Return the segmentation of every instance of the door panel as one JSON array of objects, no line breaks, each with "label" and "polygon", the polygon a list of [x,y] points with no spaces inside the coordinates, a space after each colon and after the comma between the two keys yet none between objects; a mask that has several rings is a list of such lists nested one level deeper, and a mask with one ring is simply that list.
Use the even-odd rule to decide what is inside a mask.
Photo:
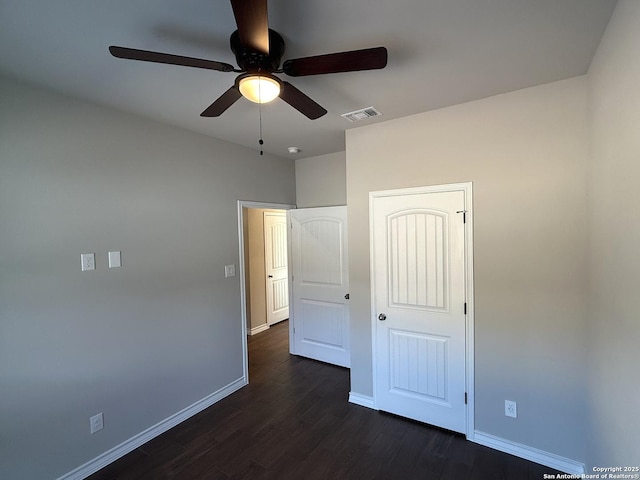
[{"label": "door panel", "polygon": [[446,308],[447,292],[446,269],[447,265],[446,236],[446,218],[436,212],[421,211],[395,214],[389,218],[389,273],[390,304],[396,306],[441,310]]},{"label": "door panel", "polygon": [[348,292],[348,273],[346,207],[324,207],[318,208],[292,210],[289,212],[292,225],[292,302],[293,310],[291,320],[294,340],[290,342],[291,353],[342,366],[350,366],[349,321],[349,311],[345,296]]},{"label": "door panel", "polygon": [[345,335],[343,330],[344,324],[342,320],[343,314],[343,305],[315,300],[301,299],[301,314],[303,321],[301,322],[301,340],[303,343],[312,344],[322,348],[334,348],[343,350],[348,347],[344,344]]},{"label": "door panel", "polygon": [[465,432],[466,410],[465,404],[466,366],[465,270],[463,209],[465,204],[464,191],[404,194],[372,197],[371,213],[372,231],[373,286],[376,321],[374,334],[375,342],[376,382],[375,397],[377,408],[459,432]]},{"label": "door panel", "polygon": [[289,318],[288,268],[287,259],[287,238],[286,213],[264,212],[265,260],[267,317],[267,324],[272,325]]},{"label": "door panel", "polygon": [[442,402],[449,406],[446,380],[447,375],[449,354],[448,356],[449,338],[395,330],[389,330],[390,389],[393,393],[413,397],[419,400]]}]

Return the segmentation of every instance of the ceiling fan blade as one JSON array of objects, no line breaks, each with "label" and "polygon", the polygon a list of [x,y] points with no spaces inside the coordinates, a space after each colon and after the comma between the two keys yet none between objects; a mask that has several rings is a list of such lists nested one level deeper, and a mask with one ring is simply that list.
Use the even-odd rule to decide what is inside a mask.
[{"label": "ceiling fan blade", "polygon": [[240,92],[234,84],[224,93],[217,99],[206,109],[202,112],[200,116],[205,117],[215,117],[219,116],[223,113],[234,103],[242,96]]},{"label": "ceiling fan blade", "polygon": [[387,63],[387,51],[385,47],[376,47],[365,49],[321,55],[288,60],[283,63],[283,72],[290,76],[303,76],[365,70],[380,69],[385,67]]},{"label": "ceiling fan blade", "polygon": [[115,57],[119,58],[175,65],[199,68],[228,72],[236,70],[232,65],[225,63],[214,61],[156,52],[116,46],[110,46],[109,51]]},{"label": "ceiling fan blade", "polygon": [[231,0],[233,11],[237,26],[240,42],[245,46],[267,55],[269,54],[269,38],[268,23],[267,0]]},{"label": "ceiling fan blade", "polygon": [[282,81],[283,88],[280,94],[280,98],[306,116],[310,119],[314,120],[326,114],[328,111],[318,104],[302,92],[288,82]]}]

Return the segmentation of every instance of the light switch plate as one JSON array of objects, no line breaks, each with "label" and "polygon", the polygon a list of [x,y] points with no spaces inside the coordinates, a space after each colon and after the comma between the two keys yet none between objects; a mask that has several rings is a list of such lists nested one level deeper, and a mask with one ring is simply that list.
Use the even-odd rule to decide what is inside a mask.
[{"label": "light switch plate", "polygon": [[112,251],[108,253],[109,267],[110,268],[122,267],[121,266],[121,252],[119,251]]},{"label": "light switch plate", "polygon": [[230,277],[235,276],[235,265],[226,265],[225,268],[225,277]]},{"label": "light switch plate", "polygon": [[81,270],[84,271],[95,270],[95,254],[93,253],[83,253],[85,254],[81,254]]}]

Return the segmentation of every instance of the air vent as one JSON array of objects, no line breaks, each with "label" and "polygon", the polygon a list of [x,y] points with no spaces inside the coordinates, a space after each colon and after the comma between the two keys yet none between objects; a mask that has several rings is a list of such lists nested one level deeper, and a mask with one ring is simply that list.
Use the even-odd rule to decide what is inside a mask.
[{"label": "air vent", "polygon": [[354,122],[363,120],[368,118],[382,115],[382,113],[372,106],[366,108],[347,113],[340,115],[346,119],[350,122]]}]

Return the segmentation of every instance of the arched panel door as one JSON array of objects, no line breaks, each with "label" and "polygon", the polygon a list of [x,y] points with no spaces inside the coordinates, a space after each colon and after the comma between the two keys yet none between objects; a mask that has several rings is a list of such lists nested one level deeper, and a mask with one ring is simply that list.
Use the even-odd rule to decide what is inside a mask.
[{"label": "arched panel door", "polygon": [[466,371],[466,327],[464,191],[373,196],[371,203],[371,240],[373,268],[374,323],[375,401],[379,409],[459,432],[466,431],[465,379]]},{"label": "arched panel door", "polygon": [[349,289],[347,243],[346,206],[290,210],[290,215],[292,226],[292,297],[293,312],[291,320],[292,330],[291,353],[342,366],[350,367],[350,343],[348,297]]}]

